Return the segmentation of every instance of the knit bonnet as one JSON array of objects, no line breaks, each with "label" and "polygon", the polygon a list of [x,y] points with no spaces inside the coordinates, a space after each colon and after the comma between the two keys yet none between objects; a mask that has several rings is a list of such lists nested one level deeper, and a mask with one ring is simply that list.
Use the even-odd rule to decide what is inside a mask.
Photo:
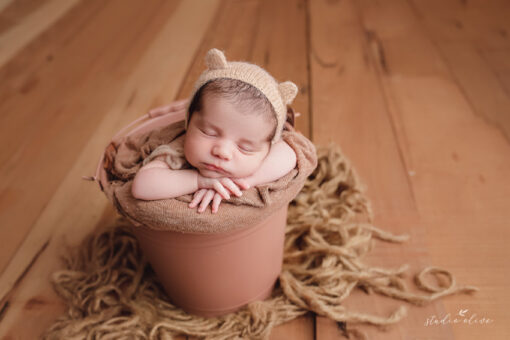
[{"label": "knit bonnet", "polygon": [[[200,88],[208,82],[217,79],[225,78],[238,80],[249,84],[255,87],[266,97],[271,104],[275,112],[277,121],[276,132],[271,142],[274,143],[279,140],[286,120],[287,112],[287,105],[291,104],[297,93],[298,89],[296,85],[290,81],[279,83],[266,71],[257,65],[246,62],[236,62],[232,61],[228,62],[223,52],[214,48],[206,52],[205,61],[207,68],[199,77],[194,86],[193,91],[190,97],[192,99]],[[190,111],[189,105],[186,111],[185,125],[187,129]]]}]

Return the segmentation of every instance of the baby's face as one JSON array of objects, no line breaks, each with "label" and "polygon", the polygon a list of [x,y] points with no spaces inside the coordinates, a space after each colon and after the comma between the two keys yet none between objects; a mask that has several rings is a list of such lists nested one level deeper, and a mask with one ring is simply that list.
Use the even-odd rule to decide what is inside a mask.
[{"label": "baby's face", "polygon": [[235,104],[231,104],[228,100],[215,95],[206,94],[203,99],[201,111],[194,112],[189,122],[184,144],[184,153],[188,162],[198,170],[200,174],[206,177],[217,178],[221,177],[242,178],[252,175],[258,169],[269,152],[270,144],[269,138],[274,128],[272,123],[267,121],[262,114],[239,111],[247,109]]}]

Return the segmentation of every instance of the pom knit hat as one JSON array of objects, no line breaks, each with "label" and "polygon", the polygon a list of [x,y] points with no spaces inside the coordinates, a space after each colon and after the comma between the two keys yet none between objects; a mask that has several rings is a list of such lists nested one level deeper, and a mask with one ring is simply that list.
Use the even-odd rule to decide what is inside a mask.
[{"label": "pom knit hat", "polygon": [[[207,68],[200,76],[196,82],[190,98],[193,98],[198,90],[209,81],[223,78],[239,80],[249,84],[253,86],[263,93],[271,104],[276,114],[277,125],[275,135],[270,143],[274,143],[279,140],[286,120],[287,110],[287,105],[291,104],[297,93],[298,89],[294,83],[287,81],[279,83],[266,71],[257,65],[245,62],[227,62],[225,55],[220,50],[213,48],[206,53],[205,61]],[[189,106],[186,112],[185,125],[187,129],[189,115]]]}]

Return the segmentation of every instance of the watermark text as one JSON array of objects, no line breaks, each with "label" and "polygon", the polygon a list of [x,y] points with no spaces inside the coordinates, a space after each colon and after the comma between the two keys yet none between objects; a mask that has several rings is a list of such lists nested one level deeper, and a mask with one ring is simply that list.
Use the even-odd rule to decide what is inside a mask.
[{"label": "watermark text", "polygon": [[468,309],[460,309],[457,314],[452,315],[450,312],[443,316],[439,316],[433,315],[427,318],[423,326],[440,326],[452,324],[463,324],[472,326],[473,325],[486,325],[490,324],[494,322],[494,320],[486,317],[479,316],[475,313],[471,313]]}]

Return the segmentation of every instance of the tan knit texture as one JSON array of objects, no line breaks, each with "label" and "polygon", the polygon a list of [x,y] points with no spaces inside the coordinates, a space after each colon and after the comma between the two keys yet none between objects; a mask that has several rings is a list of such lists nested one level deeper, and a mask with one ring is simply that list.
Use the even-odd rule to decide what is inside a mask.
[{"label": "tan knit texture", "polygon": [[[208,69],[202,73],[196,82],[190,98],[192,98],[199,89],[208,82],[212,80],[224,78],[240,80],[255,87],[264,94],[271,104],[276,114],[277,124],[276,133],[272,141],[273,144],[280,139],[282,130],[286,119],[287,105],[291,104],[297,94],[298,89],[296,85],[289,81],[279,83],[266,71],[257,65],[245,62],[227,62],[224,53],[216,49],[210,49],[206,55],[205,60]],[[186,115],[186,127],[187,129],[188,117]],[[189,109],[185,112],[188,115]]]}]

